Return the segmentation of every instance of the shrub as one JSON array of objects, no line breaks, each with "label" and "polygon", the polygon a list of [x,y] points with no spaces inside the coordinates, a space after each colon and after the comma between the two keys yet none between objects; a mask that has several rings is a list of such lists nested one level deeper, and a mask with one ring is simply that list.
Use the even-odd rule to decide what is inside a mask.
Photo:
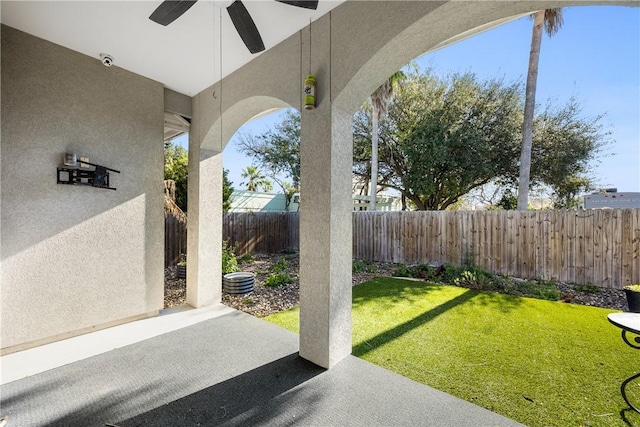
[{"label": "shrub", "polygon": [[411,273],[409,268],[408,268],[406,264],[399,264],[397,268],[393,271],[392,275],[395,277],[411,277]]},{"label": "shrub", "polygon": [[276,287],[292,283],[292,277],[287,273],[271,273],[267,278],[265,282],[265,286],[270,287]]},{"label": "shrub", "polygon": [[435,268],[427,264],[420,264],[413,266],[409,269],[411,277],[424,279],[427,280],[434,280],[436,276],[435,273]]},{"label": "shrub", "polygon": [[441,282],[449,284],[454,284],[455,280],[460,277],[462,273],[466,269],[454,266],[450,264],[444,264],[440,270],[439,278]]},{"label": "shrub", "polygon": [[225,274],[231,273],[239,271],[237,257],[236,259],[234,248],[229,245],[227,240],[223,241],[222,250],[222,273]]},{"label": "shrub", "polygon": [[595,285],[591,284],[585,284],[583,285],[576,285],[575,288],[576,291],[595,294],[602,292],[601,288]]},{"label": "shrub", "polygon": [[281,257],[278,261],[278,262],[274,264],[270,267],[270,271],[274,273],[282,273],[286,272],[287,265],[284,257]]},{"label": "shrub", "polygon": [[180,255],[179,260],[177,264],[177,266],[186,266],[187,264],[186,253],[185,255],[184,253]]},{"label": "shrub", "polygon": [[554,301],[560,300],[562,296],[553,282],[543,281],[535,281],[533,282],[524,282],[517,285],[517,290],[521,295],[533,298]]},{"label": "shrub", "polygon": [[419,278],[427,280],[434,280],[436,277],[435,268],[427,264],[418,264],[410,267],[404,264],[398,264],[398,267],[394,270],[392,275],[396,277],[406,277]]},{"label": "shrub", "polygon": [[378,273],[378,269],[376,267],[375,263],[367,260],[354,260],[352,264],[352,273]]},{"label": "shrub", "polygon": [[239,262],[246,263],[251,263],[254,261],[254,257],[250,254],[252,253],[247,252],[239,258],[238,259]]},{"label": "shrub", "polygon": [[467,268],[460,272],[459,276],[453,280],[453,285],[487,291],[507,291],[509,287],[507,285],[507,280],[501,278],[487,271],[477,268]]}]

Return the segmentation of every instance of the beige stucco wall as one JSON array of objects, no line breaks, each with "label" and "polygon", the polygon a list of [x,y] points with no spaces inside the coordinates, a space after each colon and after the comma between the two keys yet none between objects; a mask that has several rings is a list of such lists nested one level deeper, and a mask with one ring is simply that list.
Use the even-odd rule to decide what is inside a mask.
[{"label": "beige stucco wall", "polygon": [[[115,67],[106,68],[97,60],[7,27],[2,26],[2,64],[1,193],[1,345],[2,349],[67,335],[157,311],[163,306],[163,108],[164,92],[161,84]],[[66,150],[89,156],[90,161],[122,171],[111,175],[111,183],[118,191],[56,184],[56,168]]]}]

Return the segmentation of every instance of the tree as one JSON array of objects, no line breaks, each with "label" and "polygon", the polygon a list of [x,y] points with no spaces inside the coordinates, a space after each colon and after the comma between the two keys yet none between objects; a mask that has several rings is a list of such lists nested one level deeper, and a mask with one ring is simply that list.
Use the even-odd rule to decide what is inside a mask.
[{"label": "tree", "polygon": [[609,132],[604,132],[600,123],[603,116],[587,119],[580,118],[581,114],[581,108],[575,99],[571,98],[565,105],[558,107],[547,105],[544,111],[534,120],[531,174],[531,181],[535,184],[540,182],[548,186],[551,190],[555,208],[574,208],[579,205],[578,194],[592,190],[594,186],[593,179],[589,176],[590,168],[590,163],[598,157],[608,143]]},{"label": "tree", "polygon": [[164,180],[170,179],[175,181],[176,189],[176,203],[184,213],[187,211],[187,200],[188,160],[188,153],[182,146],[175,145],[170,141],[164,142]]},{"label": "tree", "polygon": [[229,171],[227,169],[223,169],[223,212],[228,212],[231,207],[231,196],[234,190],[233,183],[229,180],[228,175]]},{"label": "tree", "polygon": [[394,91],[399,82],[406,76],[402,71],[398,71],[382,83],[370,97],[372,125],[371,130],[372,134],[371,139],[372,143],[371,166],[371,172],[370,205],[369,210],[375,211],[376,207],[376,203],[378,174],[378,154],[379,132],[378,126],[381,119],[387,112],[387,105],[393,98]]},{"label": "tree", "polygon": [[539,11],[533,14],[533,26],[531,46],[528,70],[526,88],[522,141],[518,187],[518,210],[526,210],[528,206],[528,194],[530,183],[530,173],[532,153],[532,141],[536,91],[537,87],[538,66],[539,62],[542,31],[543,25],[549,37],[553,35],[559,30],[563,22],[562,11],[559,7],[555,9],[548,9]]},{"label": "tree", "polygon": [[261,187],[264,192],[272,190],[272,182],[267,179],[267,178],[258,167],[254,166],[247,166],[241,173],[241,178],[247,179],[247,183],[243,183],[240,185],[246,185],[248,191],[258,191]]},{"label": "tree", "polygon": [[[178,145],[174,145],[171,141],[164,142],[164,180],[170,179],[175,181],[176,192],[176,203],[183,212],[187,213],[187,195],[188,173],[188,153],[184,148]],[[223,211],[229,211],[231,203],[230,197],[234,190],[228,178],[228,169],[223,170]]]},{"label": "tree", "polygon": [[[276,125],[274,130],[270,130],[261,135],[243,135],[238,146],[240,151],[247,155],[252,156],[265,171],[266,175],[279,185],[287,200],[285,209],[288,210],[294,192],[299,191],[300,183],[300,114],[294,110],[288,110],[280,123]],[[288,177],[292,183],[285,182]]]},{"label": "tree", "polygon": [[[418,210],[442,210],[456,203],[461,196],[499,176],[505,175],[514,170],[520,117],[519,84],[506,85],[497,80],[480,82],[472,74],[456,75],[447,80],[439,79],[428,72],[424,74],[414,73],[409,75],[389,106],[387,117],[381,126],[380,141],[380,176],[379,185],[399,191],[404,198]],[[368,150],[371,124],[365,112],[359,111],[354,117],[354,173],[365,177],[369,154]]]},{"label": "tree", "polygon": [[[517,184],[518,168],[516,161],[520,148],[523,101],[521,85],[517,83],[507,84],[499,80],[480,81],[472,74],[454,75],[446,79],[438,78],[428,71],[423,74],[416,73],[409,75],[388,107],[387,117],[380,127],[380,178],[377,185],[399,191],[404,199],[418,210],[443,210],[453,205],[465,194],[488,183],[496,183],[506,188],[512,188]],[[559,193],[568,186],[567,178],[573,176],[586,178],[589,161],[593,160],[605,142],[599,121],[601,117],[582,119],[575,99],[559,108],[549,105],[534,121],[535,160],[532,165],[532,185],[547,185]],[[365,107],[354,115],[354,173],[362,177],[368,177],[368,166],[371,154],[370,129],[372,124]]]}]

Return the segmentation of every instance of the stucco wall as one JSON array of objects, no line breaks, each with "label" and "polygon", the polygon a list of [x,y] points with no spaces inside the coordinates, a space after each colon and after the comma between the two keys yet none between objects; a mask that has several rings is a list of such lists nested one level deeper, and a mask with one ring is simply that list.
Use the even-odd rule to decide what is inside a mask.
[{"label": "stucco wall", "polygon": [[[10,28],[2,26],[2,65],[1,192],[1,348],[6,348],[67,335],[157,311],[163,306],[163,215],[162,211],[163,147],[163,85],[115,67],[106,68],[97,60]],[[122,171],[111,175],[111,183],[118,191],[56,184],[56,169],[66,151],[89,156],[90,161]]]}]

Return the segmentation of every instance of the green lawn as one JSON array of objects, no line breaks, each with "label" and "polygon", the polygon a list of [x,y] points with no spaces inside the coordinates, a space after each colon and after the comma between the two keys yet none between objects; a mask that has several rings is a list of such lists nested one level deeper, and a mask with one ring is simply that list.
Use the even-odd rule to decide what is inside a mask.
[{"label": "green lawn", "polygon": [[[631,349],[620,339],[620,330],[609,323],[606,317],[612,310],[474,291],[462,288],[389,278],[379,278],[353,288],[353,355],[531,426],[619,426],[640,425],[640,415],[630,410],[621,398],[619,386],[624,379],[640,370],[640,351]],[[298,332],[298,308],[265,318],[269,321]],[[640,386],[633,384],[627,388],[630,398],[640,404]]]}]

